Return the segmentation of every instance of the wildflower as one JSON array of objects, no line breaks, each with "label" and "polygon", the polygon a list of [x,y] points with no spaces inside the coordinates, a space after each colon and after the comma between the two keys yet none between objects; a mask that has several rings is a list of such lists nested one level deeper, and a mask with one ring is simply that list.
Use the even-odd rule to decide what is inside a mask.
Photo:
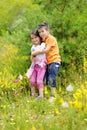
[{"label": "wildflower", "polygon": [[77,100],[78,99],[82,99],[82,93],[80,91],[79,93],[77,89],[77,92],[73,94],[73,97]]},{"label": "wildflower", "polygon": [[52,103],[54,102],[56,98],[52,96],[51,98],[50,96],[49,102]]},{"label": "wildflower", "polygon": [[44,88],[44,93],[47,94],[48,94],[47,87],[46,85]]},{"label": "wildflower", "polygon": [[61,113],[59,111],[56,107],[55,109],[55,114],[58,115]]},{"label": "wildflower", "polygon": [[36,130],[36,129],[33,125],[32,130]]},{"label": "wildflower", "polygon": [[15,83],[19,82],[19,79],[14,79],[13,82]]},{"label": "wildflower", "polygon": [[58,102],[60,103],[58,104],[62,104],[64,102],[63,98],[60,98]]},{"label": "wildflower", "polygon": [[69,105],[67,101],[66,101],[62,103],[62,107],[67,108],[69,107]]},{"label": "wildflower", "polygon": [[72,85],[68,85],[66,89],[66,91],[71,92],[73,91],[73,86]]},{"label": "wildflower", "polygon": [[20,76],[19,74],[18,79],[23,80],[23,76],[21,74]]}]

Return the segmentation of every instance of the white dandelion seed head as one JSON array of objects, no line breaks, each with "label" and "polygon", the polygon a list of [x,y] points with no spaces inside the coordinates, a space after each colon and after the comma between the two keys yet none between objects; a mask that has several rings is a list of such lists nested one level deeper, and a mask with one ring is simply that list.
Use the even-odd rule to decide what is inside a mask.
[{"label": "white dandelion seed head", "polygon": [[71,92],[73,91],[73,86],[72,85],[69,85],[66,87],[66,91]]}]

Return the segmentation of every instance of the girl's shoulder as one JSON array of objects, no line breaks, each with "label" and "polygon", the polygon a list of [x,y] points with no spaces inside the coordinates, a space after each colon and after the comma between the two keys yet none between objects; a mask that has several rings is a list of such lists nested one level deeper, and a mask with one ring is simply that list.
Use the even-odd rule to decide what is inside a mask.
[{"label": "girl's shoulder", "polygon": [[32,45],[31,50],[32,51],[36,50],[35,49],[35,45]]}]

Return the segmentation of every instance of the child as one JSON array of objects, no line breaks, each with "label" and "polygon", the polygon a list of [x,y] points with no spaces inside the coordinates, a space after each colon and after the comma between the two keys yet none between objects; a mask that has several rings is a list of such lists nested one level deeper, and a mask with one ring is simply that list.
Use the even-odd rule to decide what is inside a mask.
[{"label": "child", "polygon": [[[46,58],[45,54],[39,54],[36,56],[31,56],[32,63],[27,73],[26,74],[29,79],[30,77],[30,85],[31,91],[31,95],[34,96],[36,95],[35,90],[35,86],[37,86],[39,91],[39,95],[38,98],[43,98],[43,80],[46,69]],[[45,44],[46,43],[42,42],[41,38],[40,38],[38,33],[37,30],[33,30],[30,34],[30,37],[33,44],[34,44],[31,49],[31,53],[35,51],[41,50],[41,51],[45,48]]]},{"label": "child", "polygon": [[57,41],[50,33],[49,27],[46,23],[42,23],[40,24],[39,24],[37,28],[38,30],[38,32],[43,41],[46,43],[46,48],[45,48],[41,51],[37,51],[31,54],[34,56],[34,55],[46,53],[47,65],[46,73],[45,75],[46,81],[46,85],[50,85],[51,87],[51,93],[54,98],[56,91],[56,77],[59,72],[60,65],[61,63],[61,59],[59,54],[59,50],[58,46]]}]

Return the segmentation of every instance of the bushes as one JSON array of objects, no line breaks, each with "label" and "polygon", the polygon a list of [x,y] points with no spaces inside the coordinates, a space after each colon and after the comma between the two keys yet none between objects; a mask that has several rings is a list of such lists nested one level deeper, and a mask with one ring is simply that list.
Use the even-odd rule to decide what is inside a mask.
[{"label": "bushes", "polygon": [[[87,31],[86,26],[87,22],[86,18],[87,16],[87,12],[86,14],[87,9],[86,7],[87,5],[84,0],[79,3],[79,1],[61,1],[63,0],[56,1],[56,0],[52,2],[52,7],[49,3],[47,7],[47,2],[41,2],[43,3],[41,4],[45,3],[44,4],[43,8],[45,9],[49,16],[49,19],[51,19],[47,22],[51,25],[52,34],[58,39],[59,49],[60,47],[60,52],[62,59],[62,66],[60,74],[61,78],[63,78],[64,81],[66,76],[67,80],[70,79],[74,81],[75,73],[77,76],[77,73],[79,78],[79,75],[84,75],[83,68],[83,61],[85,55],[87,60],[87,43],[86,45],[87,37],[86,39]],[[49,14],[49,11],[50,7],[52,11]],[[48,3],[50,2],[49,0]]]},{"label": "bushes", "polygon": [[15,78],[16,79],[20,74],[22,74],[26,73],[27,69],[27,63],[26,65],[27,56],[25,56],[19,55],[19,49],[13,45],[11,44],[7,44],[3,43],[5,44],[0,51],[0,93],[5,92],[6,90],[6,92],[10,90],[17,89],[21,86],[22,82],[15,83],[13,82]]},{"label": "bushes", "polygon": [[[31,30],[35,28],[37,24],[43,21],[47,21],[50,26],[51,30],[51,33],[58,39],[58,43],[60,51],[60,54],[62,58],[62,66],[60,72],[60,76],[62,80],[64,83],[66,79],[67,81],[65,82],[69,82],[69,80],[75,81],[73,80],[80,75],[84,75],[83,67],[83,63],[84,55],[87,59],[87,53],[86,55],[87,49],[86,38],[87,34],[86,27],[86,14],[87,16],[86,10],[87,10],[86,6],[85,1],[81,1],[79,4],[79,1],[66,1],[58,0],[52,1],[52,4],[50,4],[50,0],[46,1],[38,1],[31,3],[33,2],[27,1],[29,2],[22,0],[23,1],[18,1],[14,0],[13,2],[9,1],[9,5],[6,1],[2,2],[2,6],[4,4],[3,8],[2,8],[1,17],[0,17],[2,21],[0,25],[1,29],[1,37],[0,44],[3,43],[11,44],[12,43],[17,49],[18,47],[18,53],[16,53],[15,57],[11,58],[15,60],[10,61],[9,60],[10,64],[14,64],[16,65],[11,65],[12,69],[10,69],[10,72],[14,75],[18,76],[17,75],[21,73],[23,74],[29,66],[30,64],[30,48],[32,44],[29,38],[29,34]],[[7,15],[8,17],[7,23],[4,22],[6,17]],[[11,10],[11,15],[9,12],[9,7]],[[14,11],[15,7],[17,9]],[[4,12],[6,12],[7,11],[6,15]],[[77,74],[75,76],[74,72],[75,73]],[[4,16],[3,18],[2,16],[3,14]],[[50,14],[49,12],[50,9]]]}]

